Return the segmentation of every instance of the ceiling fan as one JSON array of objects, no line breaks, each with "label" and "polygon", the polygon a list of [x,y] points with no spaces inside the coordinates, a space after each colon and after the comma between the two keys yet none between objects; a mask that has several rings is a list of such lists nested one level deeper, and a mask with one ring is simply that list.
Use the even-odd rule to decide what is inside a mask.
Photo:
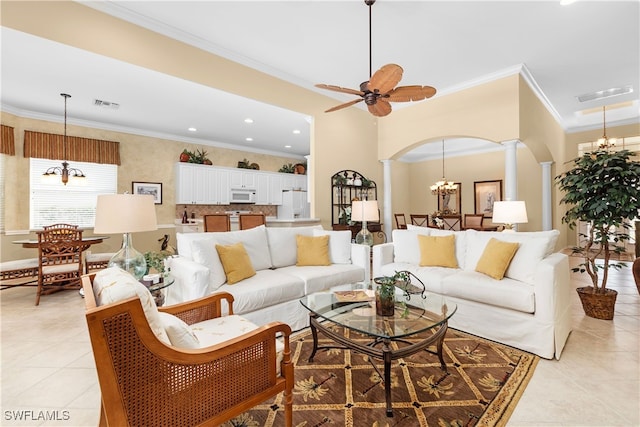
[{"label": "ceiling fan", "polygon": [[369,80],[360,84],[360,90],[345,88],[333,85],[321,84],[315,84],[318,88],[360,96],[360,98],[331,108],[324,112],[333,112],[354,105],[364,100],[370,113],[375,116],[382,117],[388,115],[393,110],[389,102],[402,102],[417,101],[432,97],[436,93],[436,89],[430,86],[424,86],[416,85],[395,87],[402,79],[403,69],[397,64],[387,64],[383,66],[372,75],[371,24],[371,7],[376,0],[363,0],[369,8]]}]

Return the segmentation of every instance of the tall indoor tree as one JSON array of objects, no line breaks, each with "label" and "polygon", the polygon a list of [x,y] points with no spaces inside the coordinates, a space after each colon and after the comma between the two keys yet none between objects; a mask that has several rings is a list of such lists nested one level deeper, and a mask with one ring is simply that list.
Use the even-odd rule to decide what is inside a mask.
[{"label": "tall indoor tree", "polygon": [[[629,240],[630,221],[638,216],[640,205],[640,163],[637,159],[636,154],[627,150],[616,150],[612,148],[600,148],[595,151],[586,153],[572,161],[573,167],[555,178],[556,182],[564,195],[560,202],[566,204],[568,208],[562,219],[572,230],[580,222],[587,224],[586,232],[579,234],[578,246],[573,248],[573,253],[583,256],[583,262],[571,270],[588,273],[593,286],[578,289],[586,315],[592,315],[585,305],[584,293],[595,295],[613,295],[610,317],[596,313],[591,317],[612,318],[616,292],[606,288],[609,268],[621,269],[624,265],[618,262],[611,262],[612,254],[620,254],[625,250],[624,242]],[[598,276],[602,269],[602,279]]]}]

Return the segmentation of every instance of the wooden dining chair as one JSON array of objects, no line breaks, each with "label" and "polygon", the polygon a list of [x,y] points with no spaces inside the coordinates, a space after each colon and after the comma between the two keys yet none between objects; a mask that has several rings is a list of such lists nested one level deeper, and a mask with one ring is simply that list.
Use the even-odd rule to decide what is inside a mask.
[{"label": "wooden dining chair", "polygon": [[230,216],[225,213],[219,213],[213,214],[204,215],[204,232],[223,232],[231,230],[230,221]]},{"label": "wooden dining chair", "polygon": [[410,214],[411,223],[414,225],[418,226],[427,227],[429,226],[429,215],[427,214],[424,215],[420,214]]},{"label": "wooden dining chair", "polygon": [[38,232],[38,281],[36,301],[35,306],[39,305],[41,296],[67,289],[80,289],[80,282],[83,271],[82,253],[87,246],[82,241],[82,231],[75,226],[67,226],[67,224],[57,224],[46,227],[43,231]]},{"label": "wooden dining chair", "polygon": [[406,218],[404,213],[399,213],[401,214],[394,214],[396,223],[397,229],[406,229],[407,227]]},{"label": "wooden dining chair", "polygon": [[240,230],[250,229],[261,225],[265,225],[266,223],[265,215],[262,213],[252,213],[248,214],[239,214],[239,226]]},{"label": "wooden dining chair", "polygon": [[464,214],[464,220],[463,229],[469,229],[482,230],[482,226],[484,217],[484,214]]}]

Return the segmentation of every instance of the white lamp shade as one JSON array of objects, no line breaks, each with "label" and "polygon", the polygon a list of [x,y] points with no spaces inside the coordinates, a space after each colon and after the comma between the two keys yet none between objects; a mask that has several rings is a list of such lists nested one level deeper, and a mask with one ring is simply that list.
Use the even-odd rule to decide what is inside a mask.
[{"label": "white lamp shade", "polygon": [[495,201],[493,208],[493,215],[492,222],[495,223],[511,224],[528,223],[525,201]]},{"label": "white lamp shade", "polygon": [[379,221],[379,214],[378,205],[376,200],[369,201],[356,201],[352,202],[351,221]]},{"label": "white lamp shade", "polygon": [[96,233],[112,234],[140,232],[157,230],[157,221],[153,195],[123,194],[109,194],[107,195],[99,195],[97,199],[96,213],[94,231]]}]

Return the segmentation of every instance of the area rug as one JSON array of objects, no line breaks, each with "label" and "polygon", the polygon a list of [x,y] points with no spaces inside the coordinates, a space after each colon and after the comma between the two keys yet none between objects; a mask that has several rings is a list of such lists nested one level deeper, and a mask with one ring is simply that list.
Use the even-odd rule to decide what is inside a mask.
[{"label": "area rug", "polygon": [[[332,349],[317,352],[312,363],[307,361],[313,345],[311,334],[307,331],[291,339],[292,357],[295,367],[295,378],[293,404],[293,425],[297,427],[328,426],[368,427],[423,426],[455,427],[462,426],[504,426],[533,374],[539,358],[535,355],[449,328],[445,339],[443,352],[448,372],[442,372],[437,356],[424,351],[392,363],[392,387],[393,417],[387,417],[385,411],[384,384],[366,356],[348,350]],[[282,393],[225,424],[234,427],[284,426]],[[342,330],[353,339],[365,343],[371,340],[365,336]],[[331,345],[331,341],[319,334],[320,345]],[[380,361],[376,361],[379,371],[384,371]]]}]

